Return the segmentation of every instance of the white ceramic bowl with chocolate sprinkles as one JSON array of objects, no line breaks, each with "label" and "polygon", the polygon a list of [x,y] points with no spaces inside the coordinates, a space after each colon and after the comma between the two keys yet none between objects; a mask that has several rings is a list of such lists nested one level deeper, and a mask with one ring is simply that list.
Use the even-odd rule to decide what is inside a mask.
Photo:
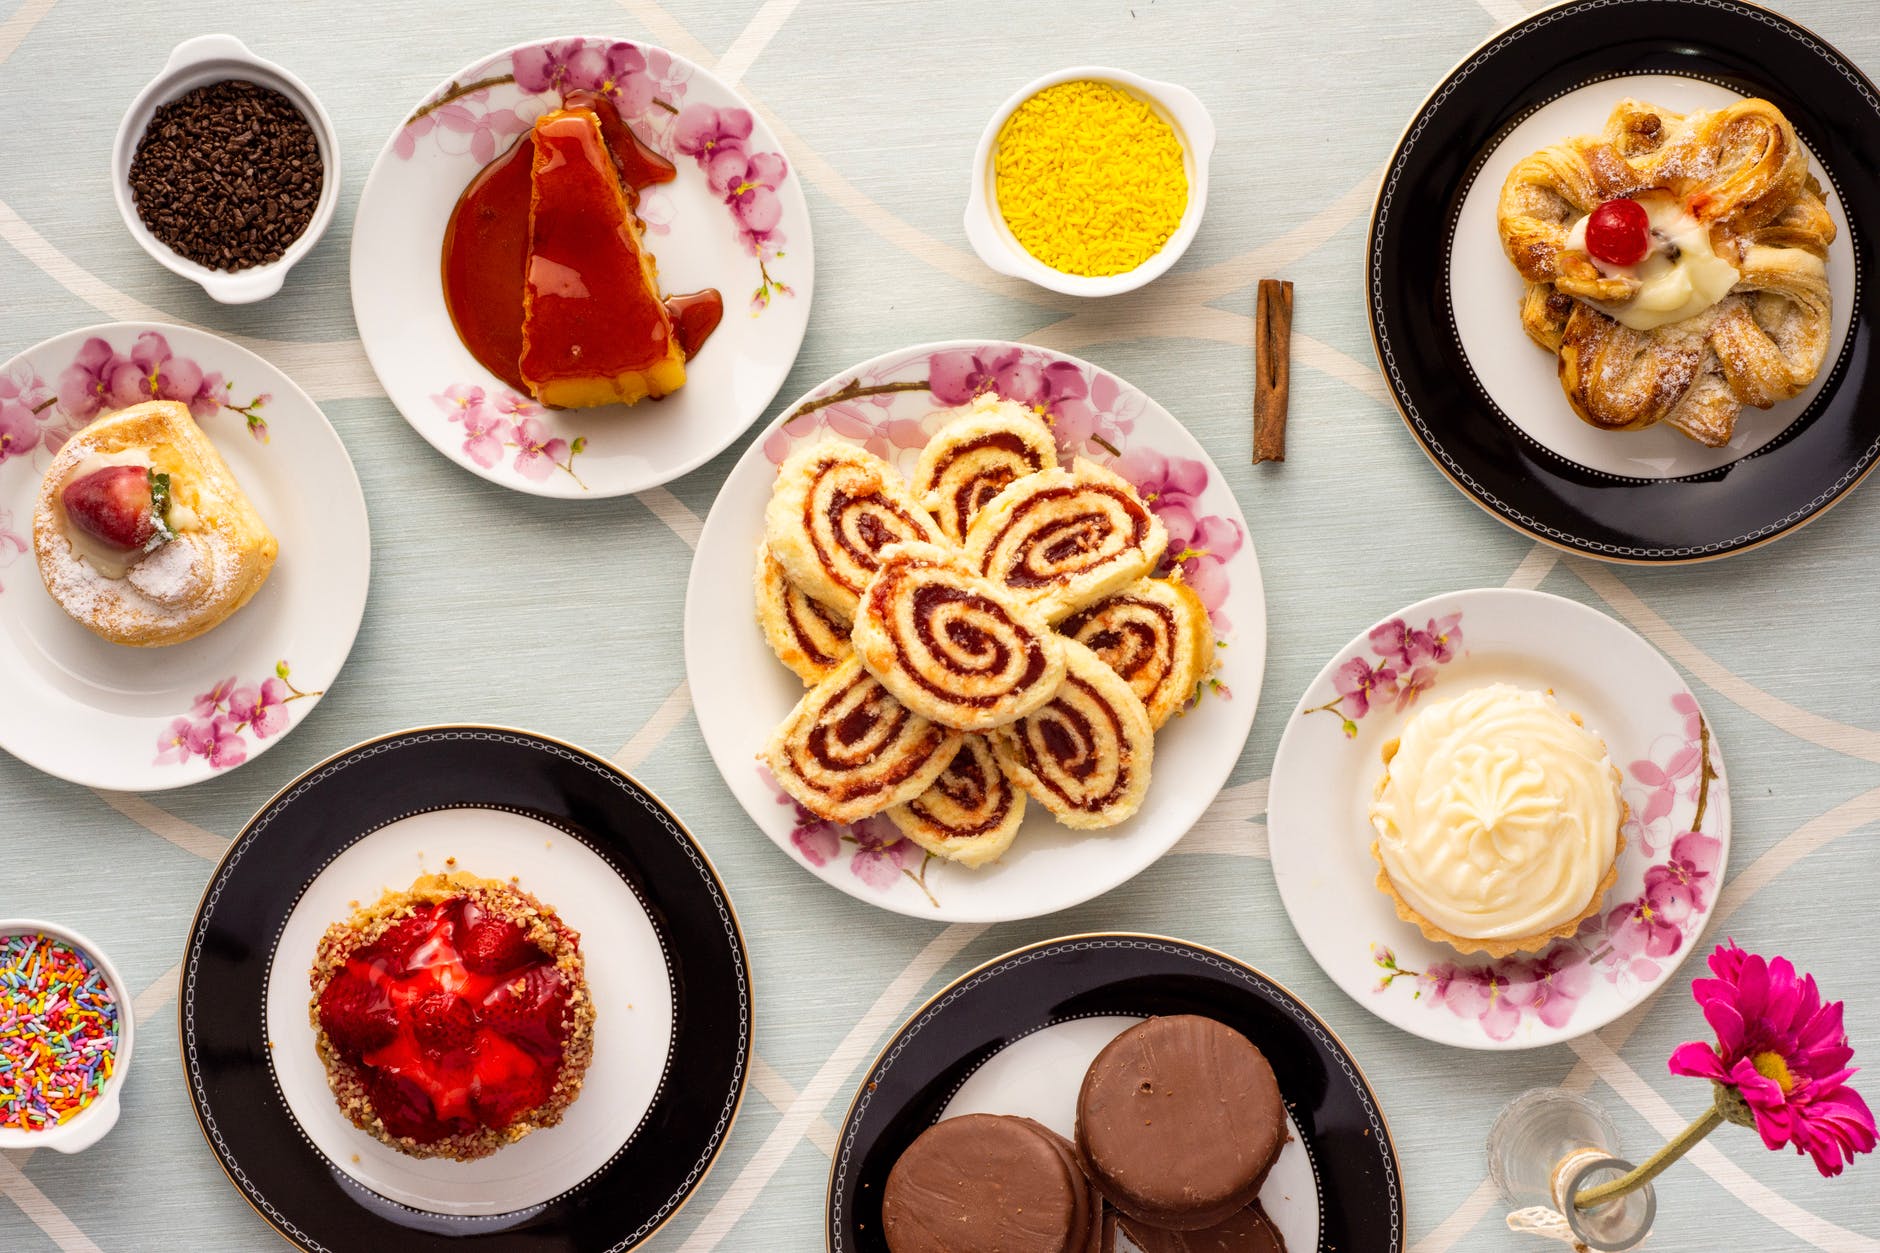
[{"label": "white ceramic bowl with chocolate sprinkles", "polygon": [[237,304],[261,301],[279,290],[292,266],[316,245],[335,212],[340,180],[338,147],[330,119],[305,83],[285,69],[255,55],[234,36],[217,34],[189,39],[175,48],[163,70],[133,101],[118,128],[113,151],[113,184],[119,211],[133,237],[159,264],[199,284],[217,302]]}]

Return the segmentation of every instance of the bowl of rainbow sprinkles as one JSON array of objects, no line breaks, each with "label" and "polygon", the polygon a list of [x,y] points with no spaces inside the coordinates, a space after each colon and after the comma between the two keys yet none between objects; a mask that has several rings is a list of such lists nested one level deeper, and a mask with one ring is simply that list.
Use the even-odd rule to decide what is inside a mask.
[{"label": "bowl of rainbow sprinkles", "polygon": [[120,1097],[131,1058],[134,1026],[129,997],[114,967],[98,948],[73,930],[38,920],[0,919],[0,1149],[49,1148],[70,1154],[92,1146],[116,1124]]},{"label": "bowl of rainbow sprinkles", "polygon": [[1215,126],[1203,103],[1188,89],[1110,68],[1085,66],[1058,71],[1025,86],[996,111],[977,146],[964,227],[975,252],[992,269],[1071,296],[1106,296],[1134,290],[1162,274],[1184,253],[1199,227],[1206,203],[1208,164],[1215,142]]}]

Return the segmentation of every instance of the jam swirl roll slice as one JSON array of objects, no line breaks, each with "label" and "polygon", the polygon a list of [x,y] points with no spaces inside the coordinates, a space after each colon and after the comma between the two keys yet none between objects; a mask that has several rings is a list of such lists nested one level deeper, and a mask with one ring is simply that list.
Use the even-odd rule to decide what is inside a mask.
[{"label": "jam swirl roll slice", "polygon": [[943,536],[893,466],[865,450],[836,440],[801,449],[782,463],[765,516],[765,539],[791,582],[813,599],[852,618],[862,589],[877,566],[880,548],[905,541],[943,542]]},{"label": "jam swirl roll slice", "polygon": [[977,574],[958,550],[911,542],[882,549],[879,566],[866,586],[850,638],[865,668],[908,708],[945,726],[978,732],[1013,721],[1046,703],[1066,674],[1061,642],[1041,615],[1017,597]]},{"label": "jam swirl roll slice", "polygon": [[1068,674],[1052,700],[1035,712],[991,733],[997,759],[1010,778],[1068,827],[1096,830],[1116,825],[1135,815],[1148,788],[1155,736],[1145,707],[1126,681],[1085,645],[1066,639],[1063,643]]},{"label": "jam swirl roll slice", "polygon": [[986,393],[974,399],[932,437],[923,450],[911,486],[947,537],[962,545],[972,521],[983,508],[1016,479],[1058,465],[1053,436],[1043,423],[1017,403]]},{"label": "jam swirl roll slice", "polygon": [[913,800],[888,810],[886,816],[916,845],[937,856],[975,868],[1000,857],[1012,843],[1025,817],[1026,798],[1001,771],[989,739],[981,735],[969,735],[948,767],[931,787]]},{"label": "jam swirl roll slice", "polygon": [[762,758],[783,789],[818,817],[835,822],[850,823],[920,796],[937,780],[959,749],[963,736],[905,708],[852,655],[806,694],[773,733]]},{"label": "jam swirl roll slice", "polygon": [[1183,583],[1162,579],[1144,579],[1062,621],[1059,628],[1065,636],[1085,644],[1128,683],[1146,707],[1152,726],[1159,729],[1194,696],[1198,684],[1214,667],[1215,642],[1207,609],[1194,590]]},{"label": "jam swirl roll slice", "polygon": [[768,643],[780,660],[810,687],[827,677],[853,650],[849,638],[850,623],[847,617],[815,600],[790,583],[781,566],[765,545],[759,544],[755,576],[756,616]]},{"label": "jam swirl roll slice", "polygon": [[1030,601],[1053,623],[1151,573],[1168,547],[1166,529],[1130,483],[1103,467],[1080,457],[1071,470],[1051,469],[1017,479],[976,516],[966,538],[966,551],[985,576]]}]

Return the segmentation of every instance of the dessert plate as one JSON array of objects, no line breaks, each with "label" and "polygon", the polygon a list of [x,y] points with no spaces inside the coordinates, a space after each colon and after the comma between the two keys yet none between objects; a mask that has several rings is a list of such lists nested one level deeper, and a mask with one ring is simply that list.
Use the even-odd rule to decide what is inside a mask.
[{"label": "dessert plate", "polygon": [[[1863,229],[1865,207],[1880,202],[1880,95],[1859,69],[1824,42],[1774,12],[1734,0],[1574,0],[1518,21],[1463,61],[1416,112],[1390,162],[1372,217],[1365,269],[1373,345],[1396,405],[1420,445],[1445,476],[1492,515],[1546,543],[1609,560],[1653,563],[1704,560],[1743,551],[1800,527],[1839,500],[1870,471],[1880,450],[1880,383],[1864,365],[1875,328],[1874,241]],[[1548,144],[1601,129],[1611,108],[1627,95],[1683,113],[1757,95],[1780,107],[1802,139],[1838,233],[1827,258],[1833,308],[1828,350],[1818,377],[1805,392],[1768,410],[1744,408],[1730,445],[1712,450],[1665,427],[1607,433],[1574,416],[1557,380],[1555,358],[1526,339],[1517,316],[1523,281],[1501,251],[1494,214],[1502,182],[1517,161]]]},{"label": "dessert plate", "polygon": [[1029,1116],[1067,1137],[1073,1136],[1077,1093],[1090,1060],[1123,1029],[1150,1015],[1193,1014],[1211,1017],[1244,1033],[1271,1063],[1289,1112],[1291,1139],[1269,1175],[1259,1199],[1292,1250],[1351,1249],[1398,1253],[1406,1244],[1400,1165],[1388,1126],[1368,1081],[1343,1044],[1315,1013],[1269,977],[1227,955],[1186,941],[1131,933],[1100,933],[1042,941],[997,958],[950,983],[900,1027],[863,1078],[841,1128],[828,1190],[824,1232],[830,1253],[878,1253],[886,1248],[881,1231],[881,1198],[890,1169],[917,1135],[941,1119],[975,1112]]},{"label": "dessert plate", "polygon": [[[575,37],[520,44],[469,65],[428,93],[394,131],[371,170],[357,209],[351,256],[353,310],[365,349],[389,397],[418,433],[450,459],[494,483],[537,495],[585,499],[637,492],[681,476],[726,447],[764,411],[793,363],[806,328],[813,287],[813,252],[807,206],[796,174],[772,133],[742,98],[708,71],[663,48],[611,38]],[[716,287],[725,300],[724,320],[688,366],[685,386],[659,402],[552,411],[515,392],[480,365],[459,340],[444,301],[440,275],[441,247],[451,212],[471,178],[573,89],[607,94],[633,130],[679,168],[676,182],[645,189],[638,204],[664,292],[681,293]]]},{"label": "dessert plate", "polygon": [[[1220,471],[1186,429],[1151,398],[1098,366],[1050,350],[1007,342],[961,341],[913,347],[864,362],[816,387],[757,439],[731,471],[702,530],[688,586],[684,628],[688,678],[702,735],[728,785],[758,826],[798,864],[847,893],[896,912],[937,920],[1002,921],[1045,914],[1083,902],[1131,878],[1179,840],[1227,782],[1251,728],[1263,673],[1266,629],[1260,569],[1244,517]],[[755,760],[771,733],[805,691],[771,651],[754,619],[752,568],[778,463],[805,443],[834,437],[862,445],[910,473],[942,410],[989,389],[1050,415],[1062,459],[1073,453],[1110,465],[1144,493],[1169,530],[1169,553],[1191,553],[1181,569],[1210,609],[1220,649],[1216,683],[1190,710],[1158,731],[1149,793],[1136,817],[1106,831],[1081,834],[1062,827],[1034,803],[1012,848],[999,861],[976,870],[924,856],[883,816],[846,826],[822,822],[796,807]]]},{"label": "dessert plate", "polygon": [[[1351,640],[1312,681],[1287,724],[1274,762],[1268,816],[1274,877],[1294,927],[1321,967],[1358,1003],[1388,1022],[1432,1041],[1475,1049],[1522,1049],[1568,1041],[1609,1023],[1651,996],[1698,945],[1728,867],[1731,809],[1721,750],[1694,696],[1667,660],[1629,628],[1578,602],[1528,590],[1480,589],[1442,595],[1412,605]],[[1628,810],[1616,884],[1574,938],[1555,941],[1540,953],[1488,960],[1424,938],[1377,888],[1368,808],[1383,767],[1380,754],[1424,699],[1440,699],[1495,682],[1548,690],[1606,743]]]},{"label": "dessert plate", "polygon": [[[352,645],[366,605],[371,550],[365,501],[349,455],[321,411],[297,385],[262,358],[202,330],[152,323],[113,323],[69,332],[30,348],[0,367],[0,692],[0,748],[49,774],[98,789],[147,792],[188,785],[233,768],[267,750],[298,725],[335,681]],[[203,636],[168,647],[136,648],[109,643],[69,618],[43,587],[32,548],[33,512],[43,477],[60,445],[101,413],[152,398],[184,401],[279,541],[279,554],[267,581],[246,606]]]},{"label": "dessert plate", "polygon": [[[185,1077],[202,1131],[234,1186],[283,1236],[306,1250],[367,1248],[620,1251],[645,1241],[689,1199],[721,1150],[742,1099],[751,1049],[748,953],[724,888],[703,851],[658,799],[602,759],[543,736],[491,727],[454,726],[402,732],[363,743],[315,767],[270,801],[238,835],[215,872],[191,926],[179,1012]],[[517,881],[578,930],[597,1013],[593,1055],[581,1092],[561,1122],[472,1163],[406,1157],[350,1125],[328,1087],[307,1014],[314,948],[327,926],[421,874],[451,870]]]}]

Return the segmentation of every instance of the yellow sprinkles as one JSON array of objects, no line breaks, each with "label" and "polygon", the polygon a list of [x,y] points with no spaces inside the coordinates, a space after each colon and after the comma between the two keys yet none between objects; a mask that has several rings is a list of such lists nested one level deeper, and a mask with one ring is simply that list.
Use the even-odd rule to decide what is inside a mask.
[{"label": "yellow sprinkles", "polygon": [[1181,144],[1172,127],[1144,101],[1113,84],[1079,79],[1048,87],[1025,100],[1004,123],[998,136],[994,166],[998,205],[1007,225],[1027,252],[1052,269],[1084,276],[1108,276],[1133,270],[1160,250],[1179,226],[1189,198]]}]

